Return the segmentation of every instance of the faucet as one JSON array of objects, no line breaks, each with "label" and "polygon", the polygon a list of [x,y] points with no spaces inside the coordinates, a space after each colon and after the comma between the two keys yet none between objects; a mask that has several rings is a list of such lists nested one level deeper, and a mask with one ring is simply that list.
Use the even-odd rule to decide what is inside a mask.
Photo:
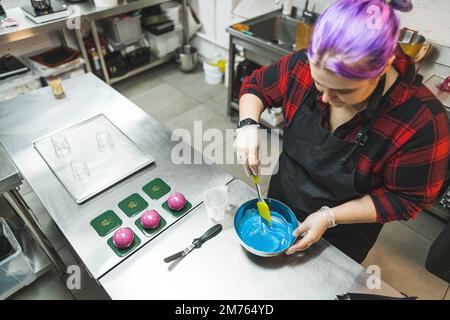
[{"label": "faucet", "polygon": [[[285,15],[291,15],[292,11],[293,4],[293,0],[282,0],[282,14]],[[276,5],[277,4],[280,4],[281,0],[275,0]]]},{"label": "faucet", "polygon": [[315,12],[315,3],[313,6],[312,11],[309,11],[308,6],[309,8],[309,0],[306,0],[305,7],[303,11],[302,19],[307,23],[310,24],[314,24],[316,21],[319,15],[316,13]]}]

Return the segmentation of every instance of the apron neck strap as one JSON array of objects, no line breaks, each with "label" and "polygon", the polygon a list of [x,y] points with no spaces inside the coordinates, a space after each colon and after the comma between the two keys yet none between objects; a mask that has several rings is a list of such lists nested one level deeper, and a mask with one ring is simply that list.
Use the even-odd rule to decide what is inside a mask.
[{"label": "apron neck strap", "polygon": [[342,160],[342,164],[346,173],[350,173],[353,169],[349,160],[353,155],[359,146],[364,146],[368,139],[367,133],[371,128],[375,122],[377,113],[378,113],[380,104],[383,97],[383,94],[386,82],[386,75],[383,75],[373,93],[370,97],[368,102],[368,106],[362,115],[363,119],[363,127],[357,135],[354,141],[354,144],[350,151]]},{"label": "apron neck strap", "polygon": [[363,113],[363,126],[364,128],[370,126],[368,129],[372,126],[375,119],[376,119],[376,115],[379,110],[379,108],[381,101],[383,97],[383,93],[385,88],[386,80],[386,74],[384,74],[380,80],[377,86],[372,94],[369,99],[367,108]]}]

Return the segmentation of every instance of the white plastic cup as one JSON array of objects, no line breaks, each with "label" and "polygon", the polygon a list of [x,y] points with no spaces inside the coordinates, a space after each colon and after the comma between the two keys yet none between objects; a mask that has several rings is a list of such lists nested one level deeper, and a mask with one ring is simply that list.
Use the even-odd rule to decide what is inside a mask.
[{"label": "white plastic cup", "polygon": [[74,178],[76,181],[81,182],[87,181],[91,173],[89,169],[85,160],[73,160],[71,164]]},{"label": "white plastic cup", "polygon": [[228,186],[222,186],[224,187],[215,188],[208,190],[205,195],[204,203],[207,210],[208,216],[211,220],[219,221],[223,220],[225,216],[225,212],[229,201],[228,196]]},{"label": "white plastic cup", "polygon": [[54,148],[55,153],[59,158],[64,157],[70,154],[71,153],[71,149],[69,144],[65,136],[63,135],[54,135],[56,136],[52,136],[51,140]]},{"label": "white plastic cup", "polygon": [[105,131],[99,131],[101,132],[97,132],[96,137],[97,135],[97,141],[100,152],[104,153],[108,153],[114,150],[114,145],[111,137],[109,132]]}]

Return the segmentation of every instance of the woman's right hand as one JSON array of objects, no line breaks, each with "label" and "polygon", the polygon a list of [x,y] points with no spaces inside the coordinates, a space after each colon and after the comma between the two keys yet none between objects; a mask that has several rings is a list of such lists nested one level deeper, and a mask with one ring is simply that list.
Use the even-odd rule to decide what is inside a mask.
[{"label": "woman's right hand", "polygon": [[236,135],[234,145],[234,149],[237,155],[238,163],[243,164],[245,171],[248,176],[254,175],[258,175],[259,171],[260,160],[259,151],[259,125],[255,124],[256,125],[247,125],[241,128],[236,129]]}]

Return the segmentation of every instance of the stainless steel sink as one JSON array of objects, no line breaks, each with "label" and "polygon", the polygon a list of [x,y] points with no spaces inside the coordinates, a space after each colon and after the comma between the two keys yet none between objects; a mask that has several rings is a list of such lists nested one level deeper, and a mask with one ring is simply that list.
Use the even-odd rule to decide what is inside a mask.
[{"label": "stainless steel sink", "polygon": [[274,16],[267,19],[260,21],[256,22],[253,24],[249,23],[250,30],[254,37],[264,40],[274,45],[279,46],[285,49],[290,50],[295,50],[296,44],[296,24],[297,20],[283,16]]}]

